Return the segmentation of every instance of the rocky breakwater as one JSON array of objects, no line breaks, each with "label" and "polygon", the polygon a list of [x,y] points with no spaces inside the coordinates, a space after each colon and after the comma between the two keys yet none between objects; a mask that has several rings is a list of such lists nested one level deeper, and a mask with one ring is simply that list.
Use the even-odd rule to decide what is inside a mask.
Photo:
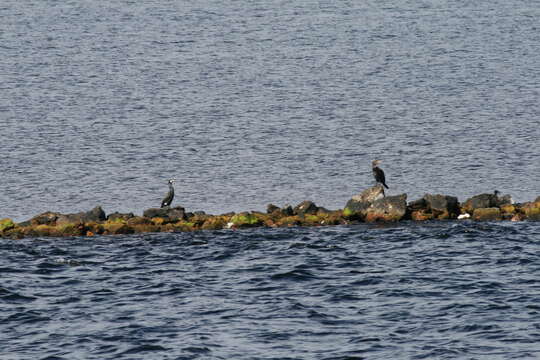
[{"label": "rocky breakwater", "polygon": [[313,201],[305,201],[295,206],[287,205],[280,207],[272,204],[268,205],[266,212],[250,211],[217,215],[210,215],[202,211],[188,212],[182,207],[151,208],[144,211],[142,217],[131,213],[112,213],[108,215],[99,206],[89,211],[70,214],[63,214],[55,212],[45,212],[19,224],[9,219],[0,219],[0,237],[10,238],[83,236],[129,234],[156,232],[177,232],[203,230],[237,229],[259,227],[325,226],[367,222],[383,222],[470,219],[476,221],[501,221],[505,220],[518,221],[540,221],[540,196],[533,201],[514,205],[509,195],[499,197],[498,193],[476,195],[461,203],[454,196],[435,194],[426,194],[421,198],[408,203],[406,194],[384,196],[383,189],[379,186],[374,186],[352,197],[346,204],[343,210],[331,210],[317,206]]}]

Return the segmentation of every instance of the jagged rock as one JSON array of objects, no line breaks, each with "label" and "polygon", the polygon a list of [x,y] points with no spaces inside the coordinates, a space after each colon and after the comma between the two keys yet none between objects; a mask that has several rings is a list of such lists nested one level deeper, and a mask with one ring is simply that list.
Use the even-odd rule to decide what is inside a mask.
[{"label": "jagged rock", "polygon": [[500,209],[497,207],[493,207],[489,208],[477,208],[474,210],[472,218],[477,221],[497,221],[502,220],[502,215]]},{"label": "jagged rock", "polygon": [[476,195],[466,200],[462,207],[464,212],[473,213],[475,209],[482,208],[488,208],[497,207],[497,195],[485,193],[483,194]]},{"label": "jagged rock", "polygon": [[57,216],[56,223],[57,225],[75,223],[93,222],[97,222],[106,220],[106,214],[100,206],[97,206],[90,211],[71,214],[61,214]]},{"label": "jagged rock", "polygon": [[271,204],[268,204],[267,207],[267,213],[270,214],[278,210],[280,210],[280,208],[275,205]]},{"label": "jagged rock", "polygon": [[445,195],[435,194],[437,195],[426,194],[423,199],[425,200],[427,207],[428,211],[430,211],[434,218],[443,219],[456,219],[460,212],[459,203],[457,197]]},{"label": "jagged rock", "polygon": [[378,199],[384,198],[384,193],[383,188],[380,184],[365,190],[361,193],[353,196],[347,203],[343,211],[343,215],[348,218],[353,219],[364,218],[367,210],[372,203]]},{"label": "jagged rock", "polygon": [[262,224],[261,220],[253,214],[248,212],[242,212],[233,216],[228,224],[227,223],[228,227],[234,227],[238,228],[249,227],[253,227],[258,226]]},{"label": "jagged rock", "polygon": [[382,185],[377,185],[365,190],[361,193],[353,196],[352,200],[359,202],[368,202],[370,203],[375,201],[376,200],[384,197],[384,189]]},{"label": "jagged rock", "polygon": [[11,219],[7,218],[3,218],[5,219],[0,219],[0,232],[3,232],[11,229],[15,227],[15,226],[14,222]]},{"label": "jagged rock", "polygon": [[382,220],[383,221],[397,221],[402,219],[405,215],[407,211],[406,194],[393,196],[383,197],[383,190],[382,186],[378,185],[364,191],[360,194],[356,195],[348,201],[343,211],[343,215],[351,219],[361,219],[369,222]]},{"label": "jagged rock", "polygon": [[182,207],[176,207],[172,208],[168,207],[162,208],[152,208],[148,209],[143,212],[143,216],[149,218],[163,218],[173,222],[185,219],[186,218],[185,209]]},{"label": "jagged rock", "polygon": [[380,199],[374,201],[366,210],[364,218],[365,222],[384,221],[398,221],[402,219],[405,215],[407,210],[406,194],[402,194],[400,195],[390,196]]},{"label": "jagged rock", "polygon": [[111,214],[110,213],[107,217],[107,220],[111,221],[122,220],[126,221],[136,216],[132,213],[122,213],[116,212]]},{"label": "jagged rock", "polygon": [[411,211],[411,212],[424,210],[427,211],[428,207],[427,203],[424,197],[419,199],[411,202],[409,202],[408,207],[409,211]]},{"label": "jagged rock", "polygon": [[149,225],[153,224],[153,223],[150,218],[144,217],[136,216],[129,219],[128,219],[126,223],[131,226],[138,225]]},{"label": "jagged rock", "polygon": [[281,212],[283,216],[292,216],[294,215],[294,211],[292,207],[293,206],[286,204],[282,209],[281,207]]},{"label": "jagged rock", "polygon": [[521,209],[521,210],[524,214],[527,220],[536,221],[540,221],[540,197],[539,195],[534,202],[529,202],[522,204]]},{"label": "jagged rock", "polygon": [[61,214],[56,212],[45,212],[34,217],[27,221],[18,224],[22,226],[26,226],[33,225],[31,226],[44,225],[50,225],[55,224],[55,223],[57,219]]},{"label": "jagged rock", "polygon": [[510,195],[499,196],[499,192],[497,190],[492,194],[487,193],[476,195],[466,200],[462,207],[465,212],[472,212],[478,208],[485,208],[500,207],[504,205],[510,205],[514,203]]},{"label": "jagged rock", "polygon": [[304,201],[299,204],[293,209],[294,214],[298,215],[311,214],[316,214],[318,210],[318,207],[311,201]]}]

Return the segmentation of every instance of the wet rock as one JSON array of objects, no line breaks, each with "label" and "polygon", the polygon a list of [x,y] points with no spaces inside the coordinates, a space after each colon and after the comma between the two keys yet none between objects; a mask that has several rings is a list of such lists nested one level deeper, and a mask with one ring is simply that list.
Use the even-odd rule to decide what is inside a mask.
[{"label": "wet rock", "polygon": [[540,197],[539,195],[534,202],[529,202],[522,204],[521,208],[521,212],[524,214],[526,219],[532,221],[540,221]]},{"label": "wet rock", "polygon": [[116,235],[125,234],[132,234],[136,231],[130,226],[126,224],[122,223],[106,223],[102,225],[104,229],[104,234]]},{"label": "wet rock", "polygon": [[93,222],[97,222],[106,220],[106,214],[100,206],[98,206],[89,211],[71,214],[59,214],[56,220],[56,225],[65,224],[76,223]]},{"label": "wet rock", "polygon": [[127,220],[126,223],[131,226],[138,225],[148,225],[153,224],[152,220],[150,218],[144,217],[136,216]]},{"label": "wet rock", "polygon": [[428,211],[432,214],[434,218],[441,219],[455,219],[460,213],[459,203],[457,197],[445,195],[438,194],[434,195],[430,194],[426,194],[423,199],[424,199],[427,206]]},{"label": "wet rock", "polygon": [[298,226],[302,223],[301,222],[300,218],[297,216],[284,216],[286,217],[279,218],[275,223],[277,227],[287,227]]},{"label": "wet rock", "polygon": [[493,207],[489,208],[478,208],[474,209],[473,216],[472,215],[473,220],[480,221],[497,221],[502,220],[502,215],[500,209],[497,207]]},{"label": "wet rock", "polygon": [[132,213],[122,213],[116,212],[111,214],[110,213],[107,217],[107,220],[110,221],[116,221],[121,220],[126,221],[130,219],[135,217],[136,216]]},{"label": "wet rock", "polygon": [[260,219],[251,213],[247,212],[243,212],[233,216],[230,220],[231,226],[228,227],[232,227],[241,228],[247,227],[251,227],[260,226],[262,223]]},{"label": "wet rock", "polygon": [[407,211],[407,203],[406,201],[407,195],[402,193],[401,195],[389,196],[374,201],[365,211],[364,219],[366,222],[385,221],[389,221],[393,222],[403,219]]},{"label": "wet rock", "polygon": [[428,205],[425,199],[424,198],[420,198],[420,199],[413,201],[409,202],[408,207],[409,211],[413,212],[416,211],[427,211],[428,209]]},{"label": "wet rock", "polygon": [[487,193],[476,195],[468,199],[463,203],[462,208],[463,212],[467,212],[472,213],[475,209],[482,208],[487,208],[500,207],[504,205],[510,205],[514,203],[510,195],[499,196],[499,192],[495,190],[495,192],[491,194]]},{"label": "wet rock", "polygon": [[266,210],[268,214],[271,214],[276,211],[280,210],[281,209],[277,206],[272,204],[268,204],[267,206],[267,210]]},{"label": "wet rock", "polygon": [[176,207],[172,208],[168,207],[162,208],[152,208],[148,209],[143,212],[143,216],[147,218],[163,218],[169,221],[175,222],[186,218],[185,209],[182,207]]},{"label": "wet rock", "polygon": [[318,210],[318,207],[311,201],[304,201],[299,204],[293,209],[294,214],[299,215],[312,214],[316,214]]},{"label": "wet rock", "polygon": [[35,226],[44,224],[45,225],[51,225],[55,224],[57,219],[61,214],[56,212],[46,212],[36,216],[29,220],[19,224],[22,226],[28,226],[30,225]]},{"label": "wet rock", "polygon": [[364,202],[371,203],[375,201],[384,197],[384,189],[382,185],[377,185],[365,190],[361,193],[353,196],[352,200],[359,202]]},{"label": "wet rock", "polygon": [[434,217],[432,213],[427,211],[428,210],[415,210],[410,212],[410,219],[416,221],[423,221],[432,220]]},{"label": "wet rock", "polygon": [[293,206],[286,204],[282,209],[281,207],[281,212],[283,216],[292,216],[294,215],[294,211],[292,207]]},{"label": "wet rock", "polygon": [[15,227],[15,223],[12,220],[8,218],[3,218],[5,219],[0,219],[0,233],[13,229]]},{"label": "wet rock", "polygon": [[226,226],[228,222],[229,218],[222,216],[216,216],[214,217],[209,218],[202,224],[201,229],[204,230],[215,230],[224,229]]},{"label": "wet rock", "polygon": [[363,192],[352,197],[347,203],[343,211],[343,215],[351,219],[364,219],[368,208],[377,200],[384,198],[384,194],[382,186],[378,185],[373,187],[363,191]]}]

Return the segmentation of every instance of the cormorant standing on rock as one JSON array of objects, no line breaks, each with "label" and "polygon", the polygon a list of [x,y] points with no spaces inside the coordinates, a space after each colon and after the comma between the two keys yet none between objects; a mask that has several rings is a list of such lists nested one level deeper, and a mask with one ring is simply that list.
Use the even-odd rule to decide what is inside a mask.
[{"label": "cormorant standing on rock", "polygon": [[162,208],[166,206],[170,206],[171,203],[174,197],[174,189],[172,184],[175,182],[175,179],[170,179],[168,180],[169,190],[167,194],[163,200],[162,199],[161,208]]},{"label": "cormorant standing on rock", "polygon": [[376,181],[376,182],[381,184],[387,189],[389,189],[385,182],[385,175],[382,169],[381,169],[377,166],[382,162],[379,160],[373,160],[372,165],[372,169],[374,177]]}]

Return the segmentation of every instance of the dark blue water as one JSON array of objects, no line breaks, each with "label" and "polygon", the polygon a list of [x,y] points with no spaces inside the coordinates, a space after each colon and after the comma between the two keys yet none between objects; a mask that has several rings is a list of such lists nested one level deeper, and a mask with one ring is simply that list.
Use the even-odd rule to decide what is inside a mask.
[{"label": "dark blue water", "polygon": [[[100,205],[107,211],[135,211],[159,205],[171,177],[178,178],[174,205],[214,213],[264,209],[267,203],[295,204],[308,199],[328,208],[342,208],[350,196],[373,184],[370,160],[381,158],[391,194],[408,193],[410,200],[429,192],[465,197],[497,189],[523,202],[540,196],[540,54],[539,7],[536,1],[299,1],[105,1],[3,0],[0,6],[0,216],[23,220],[44,211],[78,212]],[[275,229],[67,239],[0,240],[0,359],[540,359],[539,224],[477,224],[465,222],[319,228]]]},{"label": "dark blue water", "polygon": [[52,239],[0,240],[0,329],[0,358],[5,359],[484,359],[540,359],[540,223],[458,223],[437,223],[319,228],[266,229],[109,237]]},{"label": "dark blue water", "polygon": [[0,6],[0,112],[1,134],[0,215],[22,220],[43,211],[79,212],[100,205],[107,211],[132,211],[140,214],[146,208],[158,205],[167,189],[165,180],[177,177],[177,203],[189,209],[218,213],[248,210],[263,210],[268,202],[296,204],[308,198],[327,208],[342,208],[351,195],[373,184],[370,161],[380,157],[392,194],[407,192],[411,200],[432,191],[457,196],[463,201],[468,196],[497,189],[519,201],[534,200],[540,191],[540,67],[540,8],[534,0],[457,2],[440,0],[428,2],[392,1],[143,1],[103,1],[3,0]]}]

